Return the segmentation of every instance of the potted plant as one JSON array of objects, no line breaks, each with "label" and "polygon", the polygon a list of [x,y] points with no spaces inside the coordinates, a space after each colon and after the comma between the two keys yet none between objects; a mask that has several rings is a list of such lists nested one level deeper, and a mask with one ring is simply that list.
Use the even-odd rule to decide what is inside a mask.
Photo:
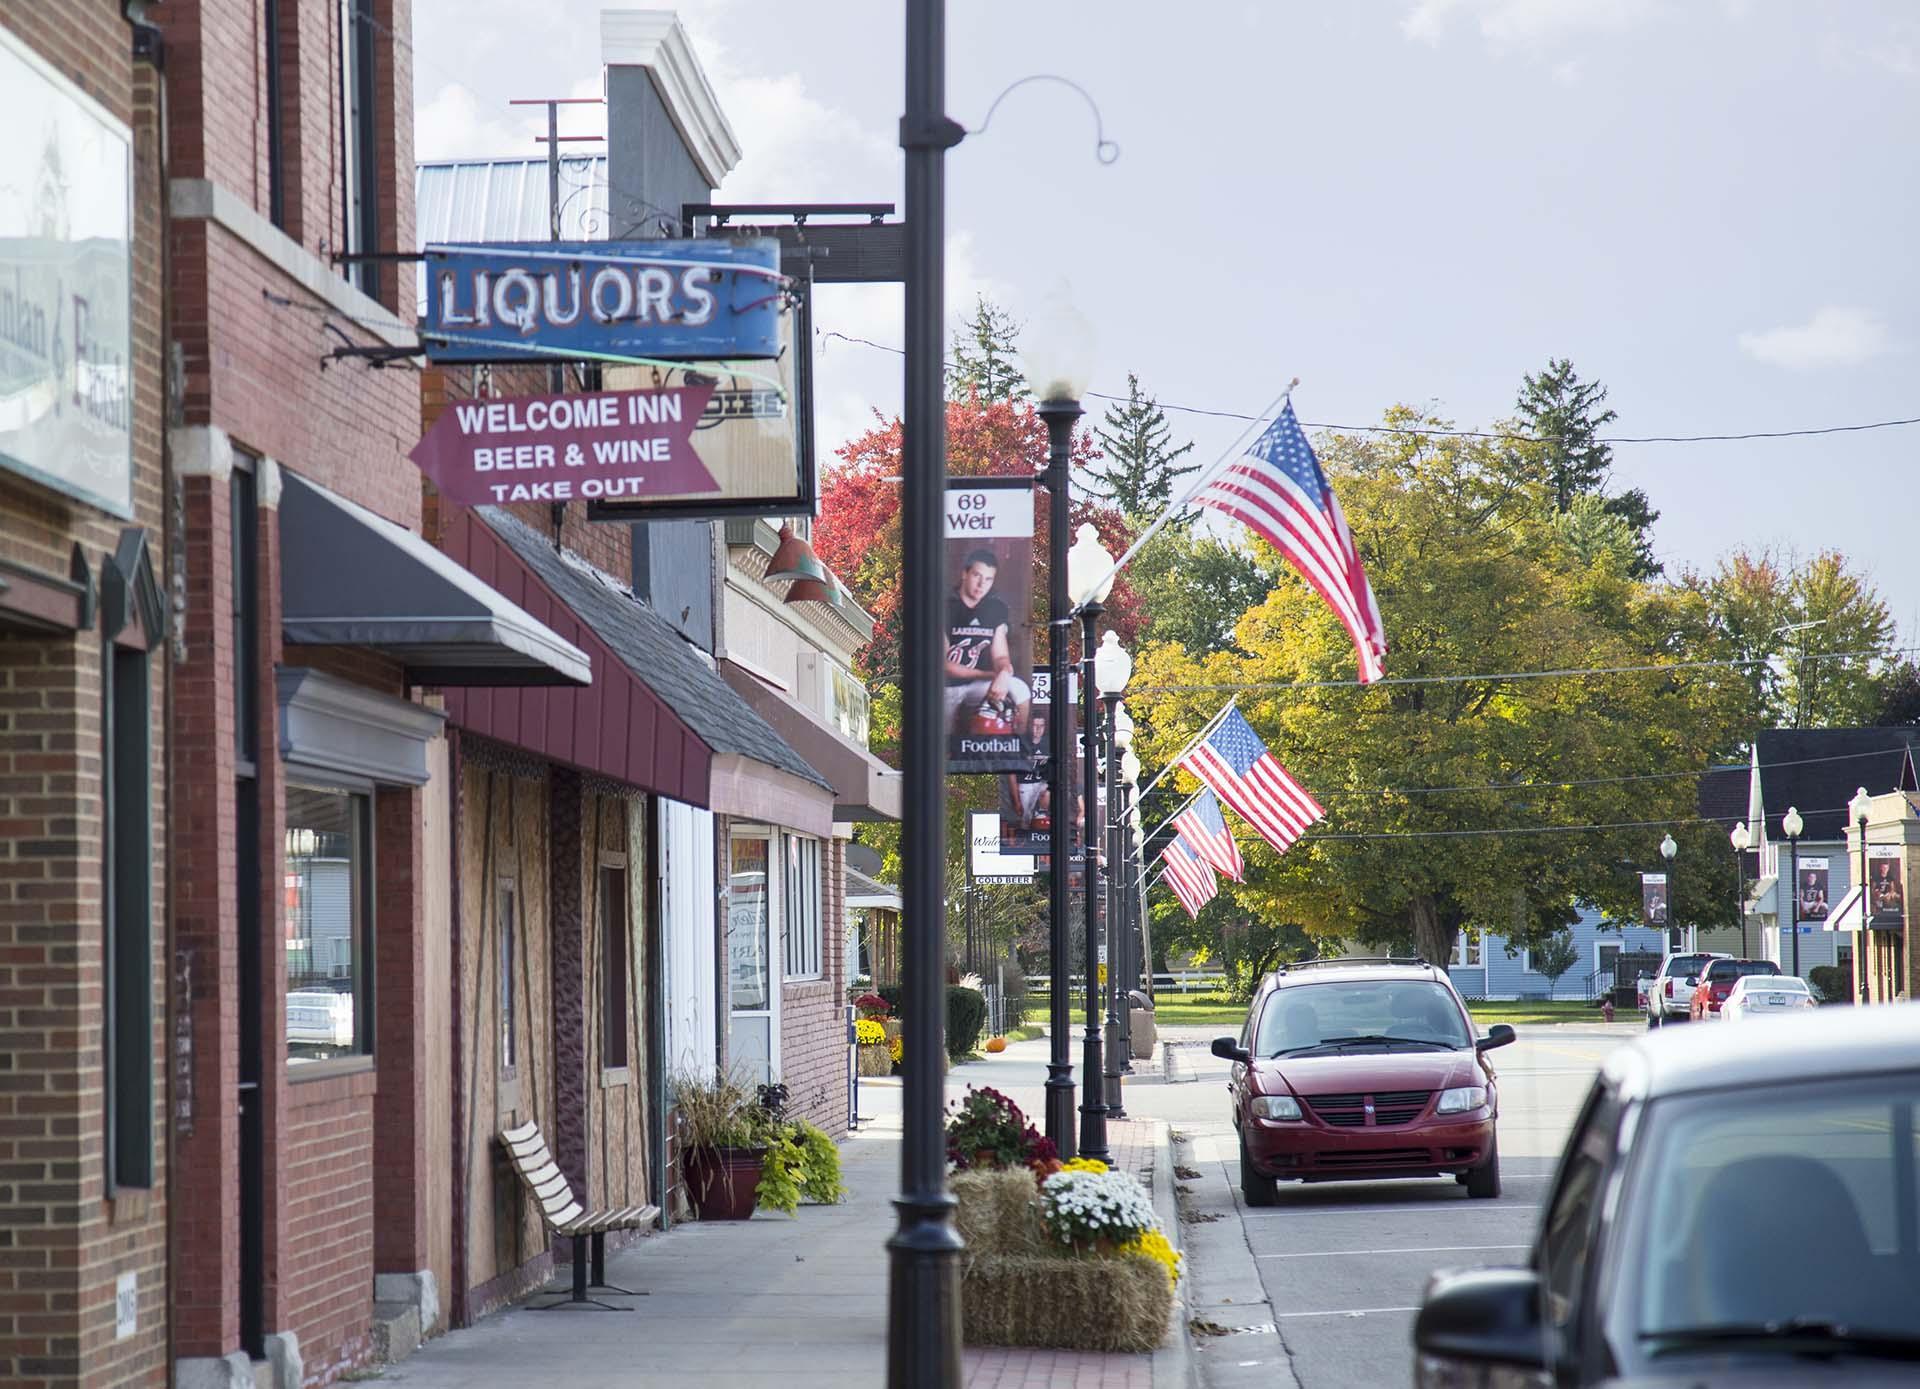
[{"label": "potted plant", "polygon": [[947,1157],[956,1171],[1029,1167],[1058,1159],[1053,1143],[1040,1134],[1009,1097],[990,1087],[970,1087],[964,1099],[948,1107],[953,1113],[946,1126]]},{"label": "potted plant", "polygon": [[743,1220],[753,1215],[768,1147],[775,1136],[776,1122],[748,1087],[728,1076],[705,1078],[682,1076],[675,1079],[671,1087],[678,1118],[685,1185],[699,1220]]}]

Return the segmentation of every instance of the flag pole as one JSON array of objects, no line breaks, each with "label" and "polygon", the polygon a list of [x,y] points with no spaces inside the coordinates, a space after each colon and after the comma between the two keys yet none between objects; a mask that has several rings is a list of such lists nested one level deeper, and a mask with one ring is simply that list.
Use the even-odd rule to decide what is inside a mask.
[{"label": "flag pole", "polygon": [[1143,832],[1143,841],[1149,839],[1185,811],[1205,788],[1204,784],[1192,793],[1177,807],[1160,821],[1156,823],[1152,830]]},{"label": "flag pole", "polygon": [[1195,495],[1209,482],[1222,465],[1239,455],[1241,445],[1255,428],[1266,423],[1290,400],[1291,392],[1300,382],[1295,376],[1281,394],[1274,399],[1211,464],[1200,472],[1179,499],[1173,503],[1135,539],[1121,557],[1112,563],[1104,578],[1087,591],[1101,592],[1154,536],[1176,516],[1182,513]]},{"label": "flag pole", "polygon": [[1203,741],[1236,706],[1238,697],[1236,693],[1197,735],[1185,745],[1180,752],[1163,767],[1137,795],[1136,803],[1147,795],[1199,742]]}]

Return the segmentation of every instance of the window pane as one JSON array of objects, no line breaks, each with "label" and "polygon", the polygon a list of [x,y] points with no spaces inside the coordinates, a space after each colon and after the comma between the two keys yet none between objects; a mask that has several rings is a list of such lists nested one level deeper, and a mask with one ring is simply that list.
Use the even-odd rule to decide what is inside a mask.
[{"label": "window pane", "polygon": [[515,927],[516,890],[510,879],[500,883],[496,899],[496,930],[498,938],[497,957],[500,963],[498,1010],[498,1023],[500,1038],[500,1064],[503,1072],[512,1072],[516,1061],[515,1015],[516,993]]},{"label": "window pane", "polygon": [[289,786],[283,861],[283,904],[287,962],[287,1036],[290,1061],[313,1060],[368,1051],[368,1030],[362,1004],[367,992],[366,923],[363,910],[365,797],[353,793]]},{"label": "window pane", "polygon": [[604,988],[602,1002],[603,1066],[610,1068],[625,1067],[628,1063],[628,965],[629,943],[625,869],[604,865],[600,871],[599,902],[599,928],[602,943]]},{"label": "window pane", "polygon": [[770,1008],[769,913],[769,840],[763,837],[733,839],[727,934],[731,1009],[754,1011]]}]

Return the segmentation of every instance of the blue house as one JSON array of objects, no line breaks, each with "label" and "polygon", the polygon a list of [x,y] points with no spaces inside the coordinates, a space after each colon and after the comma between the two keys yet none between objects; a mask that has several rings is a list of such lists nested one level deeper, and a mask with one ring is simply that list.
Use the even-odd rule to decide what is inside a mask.
[{"label": "blue house", "polygon": [[1581,907],[1579,919],[1568,928],[1579,958],[1556,982],[1535,970],[1531,951],[1516,947],[1510,952],[1506,936],[1497,933],[1462,930],[1448,971],[1456,988],[1468,999],[1506,1000],[1528,998],[1586,1001],[1598,999],[1613,983],[1615,957],[1623,951],[1663,953],[1665,932],[1630,923],[1604,923],[1600,911]]}]

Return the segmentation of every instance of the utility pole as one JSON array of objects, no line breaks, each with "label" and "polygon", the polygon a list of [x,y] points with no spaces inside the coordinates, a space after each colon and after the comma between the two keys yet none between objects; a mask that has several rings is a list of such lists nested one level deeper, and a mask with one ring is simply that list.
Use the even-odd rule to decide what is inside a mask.
[{"label": "utility pole", "polygon": [[905,816],[903,822],[903,1014],[914,1021],[904,1056],[902,1175],[898,1229],[889,1241],[888,1385],[893,1389],[958,1389],[962,1382],[960,1331],[960,1240],[945,1179],[943,986],[945,825],[944,636],[940,567],[944,551],[945,454],[943,380],[944,152],[962,139],[965,130],[945,114],[945,0],[906,0],[906,108],[899,130],[905,161],[906,260],[902,523],[903,573],[903,743]]}]

